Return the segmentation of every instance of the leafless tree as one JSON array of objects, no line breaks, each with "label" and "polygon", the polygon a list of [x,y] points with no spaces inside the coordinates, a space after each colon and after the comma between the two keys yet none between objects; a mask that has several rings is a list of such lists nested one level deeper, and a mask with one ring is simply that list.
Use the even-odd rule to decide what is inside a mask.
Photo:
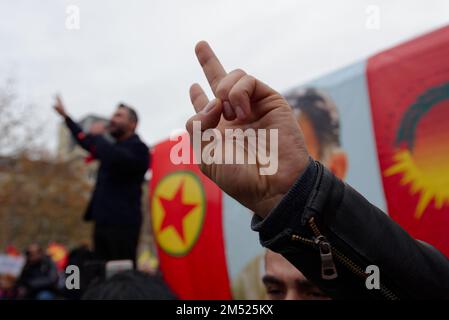
[{"label": "leafless tree", "polygon": [[91,187],[86,181],[85,167],[81,161],[62,161],[44,147],[40,138],[45,124],[39,121],[34,107],[19,102],[13,88],[13,82],[8,82],[0,88],[0,252],[5,245],[10,243],[22,248],[35,241],[45,244],[51,241],[58,241],[68,245],[73,245],[90,238],[90,227],[82,222],[81,217],[88,199]]}]

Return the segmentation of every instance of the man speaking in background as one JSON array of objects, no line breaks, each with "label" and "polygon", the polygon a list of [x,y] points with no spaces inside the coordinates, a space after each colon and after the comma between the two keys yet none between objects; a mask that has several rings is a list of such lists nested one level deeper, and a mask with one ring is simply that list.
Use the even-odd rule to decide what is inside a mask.
[{"label": "man speaking in background", "polygon": [[[149,165],[149,151],[147,146],[143,143],[135,132],[138,122],[138,117],[135,109],[123,104],[119,105],[111,118],[107,127],[96,126],[88,133],[84,133],[79,126],[68,115],[60,98],[56,96],[56,103],[54,107],[57,113],[63,117],[67,126],[77,143],[100,162],[95,188],[83,219],[87,221],[93,220],[95,223],[93,240],[95,253],[98,258],[105,261],[112,260],[130,259],[135,262],[140,230],[142,219],[141,200],[143,179]],[[110,134],[114,141],[107,139],[106,134]]]}]

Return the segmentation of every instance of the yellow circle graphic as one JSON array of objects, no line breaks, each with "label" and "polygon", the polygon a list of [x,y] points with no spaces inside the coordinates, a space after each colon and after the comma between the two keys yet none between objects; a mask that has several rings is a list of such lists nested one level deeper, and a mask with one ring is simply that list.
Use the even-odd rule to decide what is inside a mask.
[{"label": "yellow circle graphic", "polygon": [[192,171],[177,171],[162,178],[155,188],[152,198],[151,204],[152,210],[152,224],[156,240],[161,248],[168,254],[175,256],[184,256],[192,249],[198,238],[202,229],[205,212],[205,197],[202,185],[198,177]]}]

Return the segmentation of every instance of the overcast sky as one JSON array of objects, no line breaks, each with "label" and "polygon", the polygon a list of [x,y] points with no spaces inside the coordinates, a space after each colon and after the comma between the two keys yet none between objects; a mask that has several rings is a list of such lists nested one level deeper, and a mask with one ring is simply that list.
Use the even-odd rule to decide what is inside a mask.
[{"label": "overcast sky", "polygon": [[[52,98],[55,92],[61,93],[70,113],[77,119],[89,113],[109,116],[118,102],[122,101],[136,107],[142,118],[138,132],[147,143],[152,144],[168,136],[174,129],[183,128],[186,120],[192,113],[188,92],[191,82],[207,85],[194,55],[194,45],[199,39],[209,41],[229,71],[239,67],[268,83],[277,90],[282,91],[364,58],[381,50],[449,23],[449,0],[345,0],[311,1],[297,0],[180,0],[112,1],[74,0],[4,1],[0,3],[0,82],[9,77],[15,78],[21,103],[34,103],[41,111],[41,118],[48,121],[49,147],[56,145],[56,129],[59,118],[51,112]],[[79,29],[67,29],[68,16],[67,7],[75,4],[80,10]],[[371,22],[377,17],[376,7],[379,11],[379,28]]]}]

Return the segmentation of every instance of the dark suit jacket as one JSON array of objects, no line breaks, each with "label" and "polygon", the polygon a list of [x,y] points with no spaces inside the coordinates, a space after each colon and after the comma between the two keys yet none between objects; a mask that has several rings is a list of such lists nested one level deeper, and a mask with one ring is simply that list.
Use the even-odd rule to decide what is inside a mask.
[{"label": "dark suit jacket", "polygon": [[67,116],[66,124],[79,145],[91,153],[100,163],[95,189],[85,214],[85,220],[94,220],[97,225],[107,225],[111,226],[122,225],[134,226],[141,224],[142,218],[141,204],[142,186],[145,174],[149,166],[150,157],[148,148],[140,139],[136,134],[123,141],[112,143],[108,141],[102,135],[95,135],[85,134],[79,126],[71,119]]}]

